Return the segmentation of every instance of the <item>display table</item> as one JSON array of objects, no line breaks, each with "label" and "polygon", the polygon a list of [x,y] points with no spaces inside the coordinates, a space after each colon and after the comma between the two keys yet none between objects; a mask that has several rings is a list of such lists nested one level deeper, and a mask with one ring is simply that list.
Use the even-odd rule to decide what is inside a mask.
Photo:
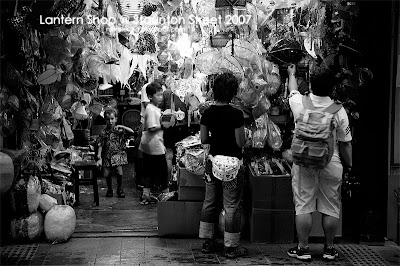
[{"label": "display table", "polygon": [[[76,161],[73,165],[74,170],[72,174],[73,180],[74,180],[75,196],[76,201],[75,202],[75,206],[79,206],[79,196],[80,192],[79,187],[82,184],[88,184],[93,185],[94,197],[94,201],[95,199],[96,206],[99,206],[99,196],[98,191],[97,176],[96,172],[97,168],[96,162],[94,161]],[[79,178],[79,171],[82,171],[80,170],[86,171],[90,171],[90,178]]]}]

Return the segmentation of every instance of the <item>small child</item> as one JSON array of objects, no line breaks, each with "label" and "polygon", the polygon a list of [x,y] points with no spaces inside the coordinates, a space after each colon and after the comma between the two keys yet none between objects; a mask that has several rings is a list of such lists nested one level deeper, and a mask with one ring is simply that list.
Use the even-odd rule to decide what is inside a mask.
[{"label": "small child", "polygon": [[151,82],[146,88],[146,92],[150,102],[146,107],[144,115],[144,127],[139,149],[143,154],[143,167],[144,171],[143,176],[143,193],[141,199],[140,204],[145,205],[149,204],[151,201],[151,186],[156,183],[161,186],[162,193],[169,193],[168,184],[168,171],[166,157],[166,149],[164,145],[163,132],[160,121],[161,115],[161,109],[157,107],[161,102],[163,98],[162,86],[156,82]]},{"label": "small child", "polygon": [[104,117],[106,121],[106,127],[99,136],[98,143],[98,158],[97,165],[102,167],[103,175],[106,180],[108,189],[105,197],[113,197],[112,181],[111,177],[114,172],[117,177],[117,194],[119,198],[124,198],[125,194],[122,188],[122,182],[123,172],[122,165],[127,164],[127,155],[125,150],[126,146],[126,137],[125,130],[131,133],[135,132],[131,129],[122,125],[116,125],[117,119],[117,111],[114,109],[107,109],[104,113]]}]

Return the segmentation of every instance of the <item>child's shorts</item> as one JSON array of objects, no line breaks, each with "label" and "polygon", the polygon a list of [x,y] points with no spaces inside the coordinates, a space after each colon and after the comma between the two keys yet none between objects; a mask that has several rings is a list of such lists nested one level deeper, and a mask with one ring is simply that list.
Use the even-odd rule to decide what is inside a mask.
[{"label": "child's shorts", "polygon": [[122,166],[115,166],[113,167],[103,167],[103,177],[108,177],[112,175],[113,174],[123,176],[123,170]]},{"label": "child's shorts", "polygon": [[154,185],[159,185],[163,189],[168,188],[168,170],[166,158],[165,154],[159,155],[150,155],[143,152],[143,186],[146,188],[150,188]]},{"label": "child's shorts", "polygon": [[341,194],[340,190],[341,188],[343,168],[339,158],[333,155],[331,162],[323,169],[313,169],[300,166],[293,164],[292,171],[292,186],[296,215],[311,213],[315,211],[331,216],[335,217],[339,219],[341,204]]}]

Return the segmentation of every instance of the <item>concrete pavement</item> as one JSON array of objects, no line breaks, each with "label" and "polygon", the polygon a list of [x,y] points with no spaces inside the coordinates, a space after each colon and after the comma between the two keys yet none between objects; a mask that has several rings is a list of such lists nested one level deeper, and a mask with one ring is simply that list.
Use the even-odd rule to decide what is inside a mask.
[{"label": "concrete pavement", "polygon": [[19,245],[15,244],[8,244],[1,247],[1,265],[199,265],[203,264],[212,265],[322,265],[400,265],[400,248],[393,242],[386,242],[384,246],[371,246],[348,243],[340,243],[335,245],[341,256],[334,261],[327,262],[322,259],[323,244],[310,244],[310,250],[314,260],[306,263],[286,256],[286,250],[295,244],[255,244],[245,240],[241,242],[249,251],[249,255],[235,260],[226,259],[222,254],[222,240],[220,240],[220,250],[215,254],[201,254],[202,239],[179,239],[152,237],[113,237],[72,237],[66,243],[54,244],[43,242]]}]

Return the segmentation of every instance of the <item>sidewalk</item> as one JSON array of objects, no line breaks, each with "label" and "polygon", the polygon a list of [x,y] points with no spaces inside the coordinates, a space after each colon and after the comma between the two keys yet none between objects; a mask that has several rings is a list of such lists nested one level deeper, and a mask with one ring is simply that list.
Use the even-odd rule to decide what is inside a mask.
[{"label": "sidewalk", "polygon": [[59,244],[51,244],[44,242],[20,245],[9,245],[1,247],[1,265],[199,265],[203,264],[212,265],[222,264],[227,265],[341,265],[345,266],[356,265],[400,265],[400,248],[394,242],[386,242],[385,246],[372,246],[353,244],[337,244],[336,247],[340,254],[339,258],[334,261],[326,262],[322,259],[322,244],[310,244],[310,248],[313,258],[311,262],[303,262],[286,256],[286,250],[295,244],[256,244],[245,241],[241,243],[250,250],[248,256],[234,260],[226,259],[222,254],[222,243],[220,239],[221,250],[215,254],[201,254],[202,239],[177,239],[153,237],[94,237],[90,238],[72,237],[68,242]]}]

